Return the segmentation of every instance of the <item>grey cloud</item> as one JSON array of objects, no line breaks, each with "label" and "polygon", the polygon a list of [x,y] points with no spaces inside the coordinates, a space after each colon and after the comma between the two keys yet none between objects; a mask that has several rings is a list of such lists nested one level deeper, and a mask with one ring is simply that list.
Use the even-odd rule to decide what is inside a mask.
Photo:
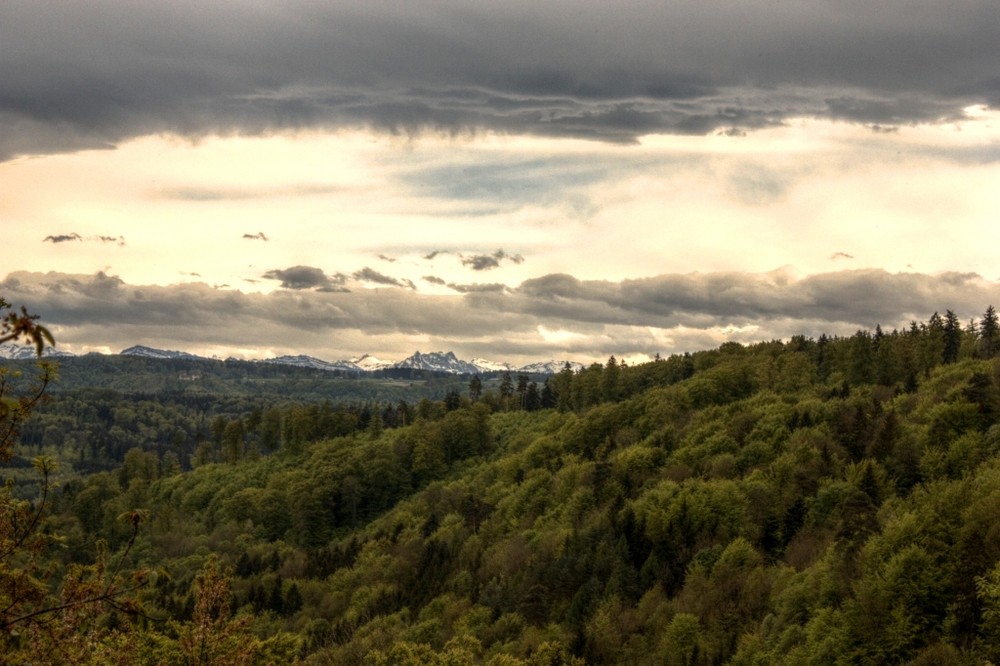
[{"label": "grey cloud", "polygon": [[[391,133],[493,131],[629,142],[647,132],[702,133],[723,129],[734,132],[781,123],[787,117],[809,115],[887,126],[956,117],[968,103],[1000,103],[1000,42],[994,33],[1000,11],[994,0],[972,0],[947,4],[931,0],[900,0],[784,3],[778,12],[770,0],[756,0],[716,7],[697,0],[664,3],[587,1],[572,5],[516,0],[501,3],[461,0],[388,6],[303,0],[261,5],[250,11],[236,0],[213,1],[211,11],[190,2],[146,3],[111,0],[67,4],[51,0],[5,0],[0,11],[5,33],[0,46],[0,122],[7,130],[0,141],[0,160],[14,155],[109,146],[131,136],[167,131],[196,138],[208,134],[263,134],[277,130],[363,126]],[[210,191],[187,195],[212,199]]]},{"label": "grey cloud", "polygon": [[283,288],[293,290],[302,290],[317,289],[321,291],[336,291],[344,289],[343,285],[346,279],[343,275],[328,276],[320,268],[305,266],[295,266],[287,269],[276,269],[265,272],[262,277],[272,280],[279,280]]},{"label": "grey cloud", "polygon": [[[199,282],[168,286],[134,286],[104,272],[89,276],[18,272],[0,280],[0,290],[11,302],[28,304],[56,334],[60,344],[126,346],[140,341],[175,348],[210,345],[288,349],[334,359],[374,350],[373,343],[408,345],[411,335],[428,346],[484,357],[519,355],[527,360],[562,356],[560,350],[597,358],[615,354],[684,352],[713,347],[726,338],[745,342],[823,333],[849,335],[859,328],[903,328],[912,320],[925,321],[932,312],[953,309],[963,321],[981,314],[996,297],[997,283],[966,272],[932,275],[871,270],[841,271],[800,278],[784,271],[760,274],[735,273],[671,274],[618,282],[581,280],[569,275],[546,275],[509,290],[500,285],[464,285],[462,294],[436,296],[404,289],[342,291],[334,288],[340,277],[327,277],[318,269],[297,266],[269,279],[291,280],[291,287],[260,295],[213,287]],[[554,342],[539,335],[539,326],[572,334]]]},{"label": "grey cloud", "polygon": [[502,293],[508,291],[510,288],[503,284],[497,283],[481,284],[483,283],[471,284],[462,284],[448,283],[447,286],[454,291],[465,294],[472,293]]},{"label": "grey cloud", "polygon": [[473,255],[475,256],[467,257],[462,259],[462,264],[469,267],[473,270],[478,271],[483,271],[498,268],[500,264],[497,259],[490,255]]},{"label": "grey cloud", "polygon": [[423,196],[433,196],[451,201],[474,201],[495,204],[494,208],[483,208],[479,212],[487,215],[529,204],[558,204],[570,190],[585,191],[586,187],[605,179],[613,168],[621,168],[620,164],[612,165],[604,159],[581,161],[577,155],[569,158],[561,158],[498,160],[486,164],[480,163],[471,164],[461,162],[442,165],[422,165],[400,176],[401,182],[414,187]]},{"label": "grey cloud", "polygon": [[366,267],[360,270],[355,271],[352,275],[355,279],[366,282],[391,286],[404,287],[415,290],[416,288],[413,282],[407,279],[399,279],[380,273],[369,267]]},{"label": "grey cloud", "polygon": [[46,236],[43,240],[43,242],[51,242],[55,244],[71,241],[82,241],[82,238],[79,234],[75,233],[52,235]]},{"label": "grey cloud", "polygon": [[354,292],[331,290],[288,289],[259,294],[214,288],[199,281],[168,286],[131,286],[104,274],[91,276],[18,272],[0,280],[0,289],[11,302],[28,304],[56,333],[60,344],[127,346],[139,340],[160,341],[171,348],[186,348],[194,344],[282,348],[297,347],[302,354],[314,349],[325,349],[338,337],[357,339],[359,344],[344,351],[344,357],[368,350],[374,336],[385,339],[396,334],[473,339],[503,333],[523,333],[531,330],[532,324],[515,315],[463,307],[462,297],[421,295],[406,289],[361,290]]},{"label": "grey cloud", "polygon": [[830,259],[834,261],[845,259],[849,260],[854,258],[854,256],[846,252],[838,251],[831,255]]},{"label": "grey cloud", "polygon": [[125,246],[125,238],[122,236],[114,236],[100,235],[84,237],[75,232],[67,234],[48,235],[42,241],[56,244],[66,242],[83,242],[92,241],[106,243],[114,243],[121,247]]},{"label": "grey cloud", "polygon": [[423,256],[424,260],[433,260],[438,256],[442,254],[446,254],[448,251],[440,250],[435,250]]},{"label": "grey cloud", "polygon": [[251,200],[286,197],[297,197],[332,194],[342,192],[345,188],[335,185],[306,183],[282,187],[215,187],[193,186],[168,187],[152,190],[146,194],[152,198],[193,202],[210,202]]},{"label": "grey cloud", "polygon": [[776,202],[783,197],[789,186],[791,179],[761,165],[742,165],[734,170],[728,175],[728,190],[741,203],[752,205],[764,205]]},{"label": "grey cloud", "polygon": [[524,259],[520,254],[509,254],[502,249],[498,249],[491,254],[483,254],[466,257],[462,256],[461,263],[475,271],[482,271],[489,270],[500,267],[501,261],[508,260],[515,264],[519,264],[523,263]]},{"label": "grey cloud", "polygon": [[948,273],[929,275],[869,269],[820,274],[797,279],[782,271],[762,274],[722,273],[667,275],[615,283],[604,281],[581,281],[567,275],[552,275],[524,282],[518,290],[525,298],[524,308],[533,312],[558,312],[563,317],[586,321],[665,327],[681,324],[694,327],[734,324],[760,324],[775,321],[813,321],[858,327],[897,326],[913,319],[925,319],[929,312],[949,308],[972,314],[981,311],[994,297],[995,285],[974,274]]},{"label": "grey cloud", "polygon": [[391,257],[384,254],[378,254],[377,257],[382,260],[391,263],[395,263],[398,259]]},{"label": "grey cloud", "polygon": [[446,281],[440,277],[432,276],[423,276],[423,280],[430,283],[440,285],[445,285]]},{"label": "grey cloud", "polygon": [[266,242],[270,240],[263,232],[259,232],[255,234],[244,233],[242,237],[243,239],[254,240],[261,240]]}]

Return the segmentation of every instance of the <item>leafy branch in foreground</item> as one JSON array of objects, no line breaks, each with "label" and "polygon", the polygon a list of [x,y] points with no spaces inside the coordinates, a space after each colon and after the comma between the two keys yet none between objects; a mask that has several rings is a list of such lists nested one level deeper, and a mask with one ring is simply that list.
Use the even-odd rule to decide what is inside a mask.
[{"label": "leafy branch in foreground", "polygon": [[52,485],[50,478],[56,466],[51,458],[43,456],[35,459],[35,466],[43,475],[41,497],[35,504],[11,497],[11,484],[6,484],[0,496],[0,643],[7,651],[29,646],[34,652],[42,645],[62,649],[76,640],[72,636],[85,626],[93,624],[99,615],[109,610],[132,615],[142,614],[141,607],[133,596],[156,578],[148,572],[139,569],[130,578],[123,575],[124,564],[133,549],[140,527],[147,517],[147,512],[136,510],[122,515],[122,520],[131,524],[131,536],[113,568],[109,567],[109,555],[103,541],[99,542],[97,561],[89,566],[71,565],[62,579],[60,595],[55,599],[49,590],[57,569],[50,563],[45,565],[47,549],[59,539],[38,529]]},{"label": "leafy branch in foreground", "polygon": [[[19,434],[19,425],[23,423],[44,397],[47,387],[56,378],[55,365],[39,360],[39,372],[33,384],[26,390],[19,392],[20,374],[0,366],[0,463],[11,458],[14,444]],[[20,313],[13,310],[9,302],[0,297],[0,344],[19,341],[25,339],[34,345],[36,354],[40,359],[46,345],[55,345],[51,332],[37,323],[38,316],[29,314],[26,308],[22,307]]]},{"label": "leafy branch in foreground", "polygon": [[[58,466],[50,455],[34,458],[33,466],[41,476],[39,496],[33,502],[15,497],[13,480],[8,480],[0,491],[0,645],[7,656],[12,658],[21,650],[30,651],[31,663],[43,658],[42,653],[53,652],[53,661],[78,661],[72,656],[82,654],[72,646],[86,641],[87,629],[94,627],[102,614],[112,611],[136,616],[142,609],[132,595],[150,583],[150,574],[140,569],[128,579],[123,573],[124,564],[132,551],[141,525],[147,518],[147,512],[135,509],[120,518],[131,525],[131,534],[114,567],[109,569],[109,556],[105,543],[99,542],[96,562],[91,565],[70,565],[60,577],[59,567],[49,556],[50,548],[61,540],[44,527],[44,517],[53,485],[52,476]],[[55,367],[39,360],[39,374],[28,388],[22,386],[19,373],[0,367],[0,461],[10,461],[19,433],[19,427],[46,396],[46,389],[55,378]],[[46,345],[55,345],[52,336],[25,307],[16,312],[5,299],[0,298],[0,343],[25,340],[33,344],[36,355],[40,357]]]}]

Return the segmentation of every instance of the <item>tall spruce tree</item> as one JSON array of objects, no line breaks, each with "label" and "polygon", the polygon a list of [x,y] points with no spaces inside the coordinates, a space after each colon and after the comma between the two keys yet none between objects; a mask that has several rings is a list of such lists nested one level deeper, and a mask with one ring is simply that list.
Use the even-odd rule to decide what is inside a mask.
[{"label": "tall spruce tree", "polygon": [[979,354],[984,358],[993,358],[996,354],[997,350],[1000,345],[1000,319],[991,303],[987,308],[982,318],[979,323]]},{"label": "tall spruce tree", "polygon": [[958,359],[961,346],[961,339],[962,333],[960,321],[954,312],[950,309],[946,311],[944,322],[944,347],[942,359],[944,363],[955,363]]}]

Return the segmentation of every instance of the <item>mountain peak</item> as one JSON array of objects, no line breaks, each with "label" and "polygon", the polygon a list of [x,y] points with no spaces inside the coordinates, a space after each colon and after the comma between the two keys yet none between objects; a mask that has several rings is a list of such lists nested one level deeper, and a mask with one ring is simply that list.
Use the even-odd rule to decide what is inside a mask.
[{"label": "mountain peak", "polygon": [[470,363],[458,359],[453,352],[436,352],[422,353],[418,351],[411,356],[397,363],[393,367],[445,372],[456,374],[475,374],[481,371],[478,367]]},{"label": "mountain peak", "polygon": [[[14,360],[29,360],[37,358],[36,349],[34,345],[24,345],[13,343],[0,344],[0,358]],[[74,357],[73,353],[58,350],[52,347],[44,347],[42,354],[42,358],[49,358]]]}]

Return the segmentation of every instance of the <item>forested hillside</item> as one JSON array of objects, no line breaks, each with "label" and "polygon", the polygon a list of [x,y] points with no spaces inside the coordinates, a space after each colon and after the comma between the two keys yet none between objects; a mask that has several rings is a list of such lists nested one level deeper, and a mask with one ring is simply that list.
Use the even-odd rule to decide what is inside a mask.
[{"label": "forested hillside", "polygon": [[[965,326],[949,311],[903,331],[860,331],[853,336],[737,344],[628,367],[612,358],[578,372],[567,369],[544,384],[480,385],[412,405],[304,403],[234,405],[191,429],[159,431],[149,413],[177,408],[177,403],[102,393],[60,395],[42,416],[21,426],[28,439],[15,445],[21,460],[38,455],[34,468],[4,469],[19,481],[7,489],[0,556],[0,583],[28,565],[52,590],[0,588],[0,651],[40,663],[70,654],[80,663],[217,663],[396,664],[981,664],[1000,657],[1000,330],[993,308]],[[93,441],[87,425],[126,417],[148,425],[112,469],[70,471]],[[9,516],[30,516],[38,508],[37,524],[16,524]],[[91,597],[71,595],[89,583]]]}]

